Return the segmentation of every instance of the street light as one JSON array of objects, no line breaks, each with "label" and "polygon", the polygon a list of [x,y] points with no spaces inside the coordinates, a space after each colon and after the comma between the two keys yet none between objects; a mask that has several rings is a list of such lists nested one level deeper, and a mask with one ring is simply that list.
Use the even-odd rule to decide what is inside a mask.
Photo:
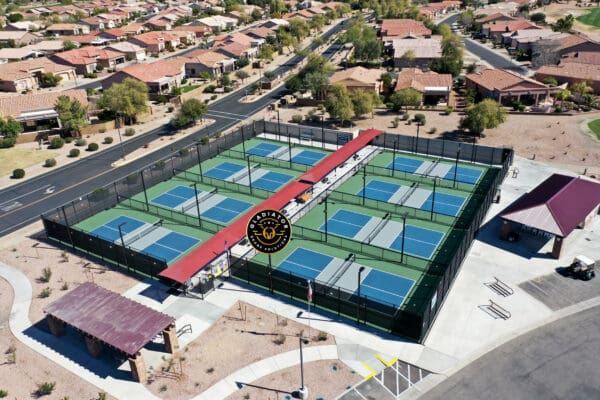
[{"label": "street light", "polygon": [[118,224],[118,227],[119,235],[122,247],[122,251],[125,264],[128,270],[129,270],[129,267],[126,255],[125,244],[123,235],[122,230],[122,226],[126,224],[127,222],[125,221]]},{"label": "street light", "polygon": [[324,112],[321,116],[321,134],[322,149],[325,149],[325,145],[324,128]]},{"label": "street light", "polygon": [[121,155],[123,160],[125,160],[125,155],[122,138],[120,130],[120,127],[122,119],[118,117],[122,114],[118,112],[115,120],[115,122],[117,126],[118,134],[120,143],[121,151],[122,155]]},{"label": "street light", "polygon": [[277,107],[277,126],[278,136],[278,140],[281,141],[281,137],[280,122],[280,111]]},{"label": "street light", "polygon": [[195,187],[194,188],[195,194],[195,199],[197,211],[197,215],[198,219],[199,227],[202,228],[202,223],[200,209],[198,195],[197,183],[195,181],[191,186]]},{"label": "street light", "polygon": [[200,151],[201,142],[197,141],[195,143],[198,163],[200,175],[200,179],[202,183],[203,180],[203,174],[201,162]]},{"label": "street light", "polygon": [[453,188],[457,187],[456,186],[456,183],[458,166],[458,162],[460,157],[460,154],[461,148],[459,143],[458,147],[455,162],[455,168],[453,182]]},{"label": "street light", "polygon": [[357,293],[358,297],[357,302],[357,309],[356,322],[358,326],[360,323],[360,311],[361,291],[361,275],[365,268],[364,266],[361,266],[358,271],[358,288]]}]

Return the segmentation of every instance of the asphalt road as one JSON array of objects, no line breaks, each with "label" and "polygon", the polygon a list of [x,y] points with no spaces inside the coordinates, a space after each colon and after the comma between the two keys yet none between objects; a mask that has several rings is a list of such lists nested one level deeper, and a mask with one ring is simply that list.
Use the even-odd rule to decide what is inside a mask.
[{"label": "asphalt road", "polygon": [[509,399],[513,400],[552,399],[562,400],[577,399],[600,399],[600,307],[594,307],[544,326],[507,343],[480,358],[446,380],[418,399],[423,400],[472,399],[500,400]]},{"label": "asphalt road", "polygon": [[[488,63],[495,68],[512,70],[512,71],[526,75],[529,73],[529,70],[515,62],[500,55],[493,50],[468,37],[463,38],[466,50]],[[446,23],[450,25],[458,20],[460,14],[454,14],[438,22],[438,25]]]},{"label": "asphalt road", "polygon": [[[121,158],[122,150],[119,145],[46,173],[0,191],[0,238],[35,221],[44,213],[109,183],[117,179],[122,178],[143,167],[151,164],[181,148],[190,145],[204,136],[210,136],[216,132],[225,130],[277,100],[286,94],[287,90],[282,86],[268,95],[252,103],[240,103],[239,101],[245,94],[243,88],[217,101],[210,106],[208,116],[216,121],[213,124],[181,139],[173,142],[171,146],[163,148],[118,168],[112,168],[111,164]],[[124,152],[127,154],[160,137],[170,133],[168,126],[164,126],[132,138],[123,144]],[[294,67],[303,59],[297,55],[274,71],[279,75]],[[325,40],[344,28],[343,21],[322,35]],[[326,57],[331,58],[339,49],[341,45],[333,44],[322,53]],[[44,194],[45,189],[51,185],[55,187],[54,193]],[[310,46],[313,51],[318,46]]]}]

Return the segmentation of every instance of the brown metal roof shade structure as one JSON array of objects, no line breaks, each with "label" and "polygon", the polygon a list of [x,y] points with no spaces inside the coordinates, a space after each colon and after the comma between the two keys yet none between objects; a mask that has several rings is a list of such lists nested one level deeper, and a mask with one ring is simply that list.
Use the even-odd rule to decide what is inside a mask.
[{"label": "brown metal roof shade structure", "polygon": [[44,312],[113,348],[132,357],[156,336],[175,322],[175,318],[159,312],[92,283],[88,282],[80,285],[64,296],[43,309]]},{"label": "brown metal roof shade structure", "polygon": [[[522,224],[554,235],[558,239],[565,238],[591,214],[600,204],[600,184],[589,180],[557,174],[553,174],[530,192],[520,198],[504,210],[500,215],[506,224],[512,222]],[[555,240],[555,247],[552,254],[558,258],[561,248]],[[500,235],[508,234],[507,228]]]}]

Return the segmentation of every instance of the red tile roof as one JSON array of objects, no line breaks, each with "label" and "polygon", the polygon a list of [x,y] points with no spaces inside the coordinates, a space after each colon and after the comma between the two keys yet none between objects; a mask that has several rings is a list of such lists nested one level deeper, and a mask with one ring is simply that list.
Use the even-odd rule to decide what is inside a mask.
[{"label": "red tile roof", "polygon": [[32,94],[26,94],[17,96],[3,97],[0,98],[0,116],[9,116],[16,118],[23,113],[49,109],[53,109],[56,103],[56,100],[61,96],[67,96],[73,99],[77,99],[84,106],[88,106],[88,98],[85,90],[81,89],[75,89],[62,92],[44,92]]},{"label": "red tile roof", "polygon": [[159,81],[161,78],[168,77],[173,77],[181,75],[184,73],[184,66],[187,59],[182,57],[173,57],[175,58],[164,59],[148,64],[138,64],[129,66],[124,68],[119,71],[141,81],[146,83]]},{"label": "red tile roof", "polygon": [[502,69],[486,69],[479,72],[466,75],[466,79],[471,81],[484,88],[490,91],[499,90],[506,90],[513,89],[515,90],[537,88],[541,89],[548,88],[549,86],[535,80],[511,71]]},{"label": "red tile roof", "polygon": [[[542,66],[535,72],[541,77],[550,76],[574,79],[584,81],[600,82],[600,64],[588,63],[582,63],[574,61],[566,61],[563,58],[560,65],[556,66]],[[596,59],[598,56],[596,53]]]},{"label": "red tile roof", "polygon": [[99,60],[110,60],[122,57],[124,57],[124,54],[116,51],[104,49],[92,46],[87,46],[80,48],[55,54],[55,56],[67,62],[72,65],[86,65],[95,63]]},{"label": "red tile roof", "polygon": [[501,218],[526,225],[565,238],[600,204],[600,183],[558,174],[553,174],[530,192],[524,195],[512,204],[500,214]]},{"label": "red tile roof", "polygon": [[431,30],[426,27],[423,22],[410,19],[386,19],[382,21],[381,30],[381,36],[394,37],[421,36],[428,36],[432,34]]},{"label": "red tile roof", "polygon": [[169,42],[178,38],[166,32],[156,31],[148,32],[133,36],[132,37],[143,43],[148,44],[156,44]]},{"label": "red tile roof", "polygon": [[493,13],[495,14],[488,15],[478,19],[476,21],[482,24],[502,19],[505,20],[515,20],[515,18],[506,14],[502,13]]},{"label": "red tile roof", "polygon": [[497,21],[485,24],[481,27],[484,29],[488,29],[492,32],[500,32],[498,33],[513,32],[525,29],[542,29],[529,21],[524,19],[517,19],[519,20],[505,21]]},{"label": "red tile roof", "polygon": [[51,72],[55,74],[66,71],[73,70],[73,67],[59,64],[52,61],[45,57],[40,57],[34,59],[23,61],[8,63],[4,64],[0,64],[0,80],[9,81],[13,81],[26,78],[32,76],[36,70],[45,73]]},{"label": "red tile roof", "polygon": [[422,92],[424,91],[426,87],[443,87],[452,88],[452,74],[441,74],[431,71],[425,72],[416,68],[404,68],[398,75],[395,91],[406,88],[412,88]]}]

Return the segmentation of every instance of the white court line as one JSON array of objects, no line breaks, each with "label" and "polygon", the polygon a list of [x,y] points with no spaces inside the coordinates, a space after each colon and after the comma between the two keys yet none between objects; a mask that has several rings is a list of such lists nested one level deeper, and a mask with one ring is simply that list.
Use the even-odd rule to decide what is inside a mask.
[{"label": "white court line", "polygon": [[[287,258],[283,261],[285,262],[302,267],[304,269],[306,269],[318,272],[322,272],[322,270],[320,270],[312,268],[309,266],[292,261]],[[282,263],[283,265],[283,262]]]}]

